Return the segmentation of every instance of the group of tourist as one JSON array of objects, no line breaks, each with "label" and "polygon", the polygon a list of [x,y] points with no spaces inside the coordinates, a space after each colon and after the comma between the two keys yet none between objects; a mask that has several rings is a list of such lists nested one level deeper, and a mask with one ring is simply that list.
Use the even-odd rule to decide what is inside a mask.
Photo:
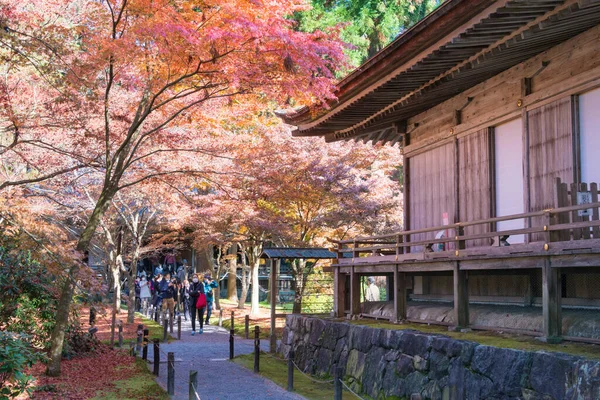
[{"label": "group of tourist", "polygon": [[198,319],[199,325],[198,333],[203,333],[204,324],[209,324],[213,308],[214,298],[213,290],[219,286],[217,281],[213,280],[211,274],[206,274],[202,277],[198,274],[193,274],[191,279],[187,279],[187,272],[185,266],[180,266],[176,275],[172,276],[171,272],[155,269],[154,277],[150,279],[143,272],[136,280],[136,303],[138,310],[146,309],[151,305],[165,314],[168,310],[170,319],[178,315],[182,315],[186,321],[190,316],[192,327],[192,335],[196,334],[196,319]]}]

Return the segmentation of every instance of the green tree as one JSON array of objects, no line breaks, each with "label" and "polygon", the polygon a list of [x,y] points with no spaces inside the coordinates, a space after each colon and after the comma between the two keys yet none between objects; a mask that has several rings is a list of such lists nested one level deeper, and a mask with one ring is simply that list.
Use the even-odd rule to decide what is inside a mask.
[{"label": "green tree", "polygon": [[317,30],[322,30],[341,24],[341,37],[349,46],[346,51],[352,67],[357,67],[382,49],[399,35],[422,19],[440,4],[440,0],[355,0],[351,1],[343,0],[312,0],[313,9],[295,14],[295,18],[299,23],[299,29],[311,32]]}]

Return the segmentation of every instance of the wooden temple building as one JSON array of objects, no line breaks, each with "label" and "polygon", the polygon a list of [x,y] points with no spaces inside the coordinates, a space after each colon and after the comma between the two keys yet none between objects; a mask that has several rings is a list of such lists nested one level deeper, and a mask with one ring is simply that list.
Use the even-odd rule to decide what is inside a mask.
[{"label": "wooden temple building", "polygon": [[600,308],[600,226],[598,192],[600,177],[600,0],[447,0],[434,12],[406,32],[338,84],[337,101],[330,104],[330,108],[306,107],[281,115],[285,122],[295,126],[294,137],[321,136],[328,142],[343,140],[399,145],[403,149],[404,199],[404,230],[387,235],[355,238],[338,243],[338,258],[335,264],[335,313],[339,316],[361,314],[360,277],[370,275],[388,276],[393,312],[390,320],[405,320],[408,300],[445,300],[453,301],[453,325],[462,329],[470,326],[469,307],[472,302],[537,306],[543,315],[543,335],[550,340],[560,340],[562,334],[562,307]]}]

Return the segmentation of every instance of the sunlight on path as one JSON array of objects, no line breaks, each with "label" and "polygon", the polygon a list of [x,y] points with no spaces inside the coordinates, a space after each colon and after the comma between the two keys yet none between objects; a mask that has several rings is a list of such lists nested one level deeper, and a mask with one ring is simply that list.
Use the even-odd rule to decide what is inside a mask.
[{"label": "sunlight on path", "polygon": [[[191,326],[189,322],[182,321],[182,341],[174,341],[170,344],[161,344],[161,356],[160,375],[157,381],[163,388],[167,388],[167,369],[166,358],[166,352],[174,352],[175,358],[175,394],[172,399],[188,399],[188,392],[189,370],[198,370],[198,392],[202,400],[217,400],[234,399],[238,400],[287,399],[293,400],[304,399],[299,395],[290,393],[268,380],[240,366],[228,361],[229,353],[229,332],[217,326],[205,326],[204,333],[191,336]],[[253,353],[253,340],[247,340],[236,337],[235,342],[235,355]],[[153,360],[153,347],[149,346],[148,359]],[[261,347],[268,348],[268,341],[261,340]],[[152,363],[148,366],[152,370]]]}]

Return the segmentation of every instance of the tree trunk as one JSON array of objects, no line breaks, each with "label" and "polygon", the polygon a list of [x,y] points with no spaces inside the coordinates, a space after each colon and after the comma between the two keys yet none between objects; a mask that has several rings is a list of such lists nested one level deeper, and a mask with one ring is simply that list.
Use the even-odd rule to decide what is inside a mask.
[{"label": "tree trunk", "polygon": [[[238,302],[237,287],[237,258],[235,258],[229,261],[228,289],[228,300],[234,302]],[[237,255],[237,245],[234,244],[230,249],[229,254]]]},{"label": "tree trunk", "polygon": [[[129,272],[128,285],[130,295],[128,301],[128,311],[127,322],[131,324],[134,322],[135,312],[135,279],[137,276],[137,265],[139,257],[139,245],[133,252],[131,264]],[[133,245],[137,247],[137,243],[134,242]]]},{"label": "tree trunk", "polygon": [[[60,375],[61,371],[61,366],[62,352],[65,334],[68,324],[70,305],[74,290],[74,284],[68,275],[62,287],[61,293],[57,307],[56,324],[51,336],[51,347],[49,353],[49,362],[47,366],[46,375],[55,377]],[[75,269],[75,266],[71,270]]]},{"label": "tree trunk", "polygon": [[306,279],[308,275],[308,271],[306,271],[306,260],[300,259],[294,261],[295,265],[293,269],[295,272],[295,289],[294,298],[293,309],[292,313],[296,314],[300,314],[302,311],[302,301],[305,289]]},{"label": "tree trunk", "polygon": [[254,316],[258,316],[259,312],[259,299],[260,291],[259,293],[260,288],[259,279],[259,261],[258,261],[251,265],[251,277],[252,281],[251,284],[252,288],[251,301],[251,310],[250,315]]},{"label": "tree trunk", "polygon": [[[71,267],[66,277],[66,281],[61,290],[59,302],[57,306],[56,323],[51,336],[51,347],[49,351],[49,361],[46,374],[50,376],[60,376],[62,352],[64,341],[65,331],[68,325],[68,320],[71,303],[74,290],[74,282],[71,281],[79,270],[79,265]],[[88,250],[91,240],[102,217],[115,194],[114,190],[105,189],[101,194],[94,210],[80,237],[76,248],[79,252],[83,253]]]},{"label": "tree trunk", "polygon": [[244,309],[247,296],[249,289],[250,279],[248,271],[248,266],[246,265],[242,265],[242,291],[238,301],[238,309]]}]

